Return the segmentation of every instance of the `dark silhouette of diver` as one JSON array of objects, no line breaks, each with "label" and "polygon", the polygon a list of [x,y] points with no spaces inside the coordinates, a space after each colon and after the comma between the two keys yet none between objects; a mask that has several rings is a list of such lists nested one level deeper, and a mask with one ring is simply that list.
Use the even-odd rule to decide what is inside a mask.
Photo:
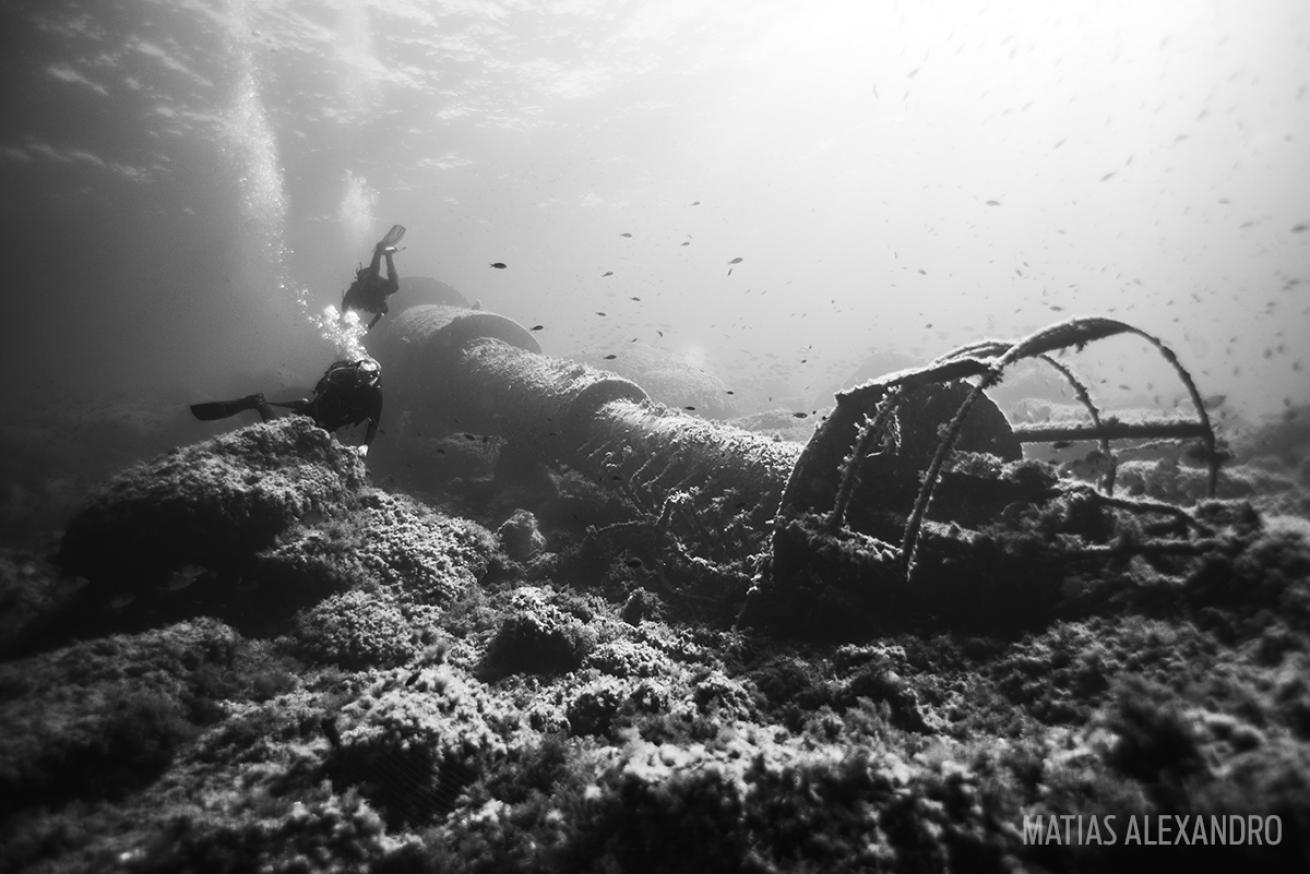
[{"label": "dark silhouette of diver", "polygon": [[[354,281],[344,294],[341,307],[342,316],[351,309],[375,314],[366,327],[369,331],[388,310],[387,297],[398,290],[399,286],[392,255],[398,250],[396,245],[405,233],[405,227],[397,224],[392,227],[384,238],[376,244],[373,256],[369,266],[358,270]],[[385,279],[379,274],[382,258],[386,261],[387,275]]]},{"label": "dark silhouette of diver", "polygon": [[360,455],[365,455],[376,434],[382,410],[381,369],[377,361],[365,356],[358,358],[338,361],[330,365],[315,387],[310,397],[286,402],[267,402],[262,394],[255,394],[231,401],[208,402],[191,405],[190,409],[197,419],[207,421],[225,418],[250,410],[257,411],[266,422],[277,415],[273,407],[289,408],[293,413],[311,417],[316,425],[330,432],[368,420],[364,441],[357,449]]}]

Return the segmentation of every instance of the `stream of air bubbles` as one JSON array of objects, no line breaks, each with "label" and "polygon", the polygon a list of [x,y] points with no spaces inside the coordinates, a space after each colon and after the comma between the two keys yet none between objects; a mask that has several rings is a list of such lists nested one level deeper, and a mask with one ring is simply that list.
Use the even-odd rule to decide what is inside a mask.
[{"label": "stream of air bubbles", "polygon": [[[355,311],[342,314],[334,304],[316,311],[310,301],[308,286],[291,279],[289,265],[292,251],[287,242],[288,199],[276,132],[270,120],[258,63],[248,35],[256,32],[247,0],[234,0],[231,19],[232,49],[238,77],[234,97],[225,118],[225,138],[236,164],[241,194],[243,219],[254,238],[254,255],[272,278],[280,303],[294,298],[294,310],[317,330],[321,338],[332,347],[337,358],[356,358],[366,354],[361,341],[366,331]],[[365,238],[377,196],[362,178],[346,173],[345,194],[337,215],[350,239]]]}]

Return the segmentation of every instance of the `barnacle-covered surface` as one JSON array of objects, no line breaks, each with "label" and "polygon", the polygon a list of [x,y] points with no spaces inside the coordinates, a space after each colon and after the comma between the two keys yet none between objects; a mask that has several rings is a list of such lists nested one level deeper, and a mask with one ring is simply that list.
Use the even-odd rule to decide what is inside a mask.
[{"label": "barnacle-covered surface", "polygon": [[243,428],[193,446],[182,448],[124,471],[93,495],[69,522],[60,547],[60,562],[67,571],[116,588],[131,587],[133,575],[145,580],[151,573],[192,563],[222,565],[238,562],[265,548],[307,513],[332,513],[352,498],[366,476],[362,463],[304,417],[295,416]]},{"label": "barnacle-covered surface", "polygon": [[617,401],[602,408],[594,418],[587,443],[580,449],[581,465],[622,494],[647,515],[673,525],[684,538],[708,546],[744,538],[745,542],[732,544],[738,558],[753,549],[776,510],[786,480],[800,453],[799,444],[773,440],[738,428],[704,420],[658,404],[639,404]]},{"label": "barnacle-covered surface", "polygon": [[[1161,847],[1113,846],[1031,846],[1022,840],[1025,815],[1259,814],[1281,817],[1280,845],[1166,850],[1171,858],[1258,870],[1304,870],[1310,823],[1310,520],[1269,511],[1304,509],[1305,486],[1290,474],[1242,455],[1222,471],[1218,501],[1191,494],[1204,469],[1154,460],[1142,489],[1125,461],[1114,501],[1045,463],[963,451],[950,458],[928,519],[913,588],[905,588],[893,541],[912,477],[878,515],[876,479],[858,477],[846,522],[833,528],[830,506],[795,515],[787,524],[818,556],[846,550],[846,559],[796,568],[818,597],[791,601],[781,623],[734,631],[731,620],[768,554],[766,500],[737,507],[744,495],[779,494],[800,445],[726,429],[647,403],[603,406],[605,431],[534,505],[487,499],[488,482],[457,483],[426,501],[344,478],[335,501],[292,515],[234,576],[213,567],[157,581],[122,602],[16,547],[0,562],[0,596],[22,606],[38,634],[18,635],[0,669],[0,856],[13,871],[760,871],[1125,870],[1159,866]],[[315,487],[322,472],[297,471],[301,443],[288,440],[274,469],[287,496]],[[235,445],[262,424],[182,451],[209,470]],[[137,543],[158,544],[145,513],[116,520]],[[353,465],[353,457],[323,434],[323,465]],[[71,601],[101,620],[61,631]],[[1183,495],[1186,514],[1163,508],[1156,496]],[[1169,539],[1194,544],[1187,552],[1148,548]],[[526,539],[537,548],[506,556],[500,547]],[[278,607],[277,592],[291,587],[301,596]],[[141,493],[178,486],[172,475]],[[1245,482],[1251,495],[1224,498]]]},{"label": "barnacle-covered surface", "polygon": [[459,384],[452,387],[460,398],[456,413],[473,420],[473,429],[481,428],[534,448],[545,457],[567,456],[585,434],[598,408],[615,399],[645,400],[645,392],[630,381],[580,363],[537,355],[493,339],[470,344],[459,362]]},{"label": "barnacle-covered surface", "polygon": [[365,585],[375,586],[408,603],[443,605],[462,595],[486,571],[496,550],[492,536],[481,526],[439,514],[406,495],[394,495],[371,488],[361,488],[348,511],[334,516],[312,517],[255,557],[255,574],[291,587],[356,588]]}]

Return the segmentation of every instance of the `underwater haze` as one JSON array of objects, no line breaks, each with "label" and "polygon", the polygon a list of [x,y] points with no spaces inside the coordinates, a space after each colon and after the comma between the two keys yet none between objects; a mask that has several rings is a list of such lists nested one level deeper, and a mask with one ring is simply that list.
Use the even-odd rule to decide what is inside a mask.
[{"label": "underwater haze", "polygon": [[[3,299],[6,372],[23,374],[20,390],[171,391],[181,398],[311,383],[338,351],[318,324],[391,223],[407,226],[399,274],[439,278],[488,309],[533,326],[547,354],[622,354],[627,344],[665,348],[738,387],[745,404],[822,403],[876,352],[925,361],[971,339],[1017,336],[1074,314],[1121,317],[1171,343],[1206,392],[1227,394],[1230,406],[1253,417],[1305,402],[1310,309],[1310,12],[1302,1],[1117,3],[649,2],[408,2],[11,0],[0,8],[5,119],[0,145],[6,262],[17,274]],[[1137,347],[1108,345],[1089,363],[1102,398],[1168,408],[1183,392],[1156,383]]]}]

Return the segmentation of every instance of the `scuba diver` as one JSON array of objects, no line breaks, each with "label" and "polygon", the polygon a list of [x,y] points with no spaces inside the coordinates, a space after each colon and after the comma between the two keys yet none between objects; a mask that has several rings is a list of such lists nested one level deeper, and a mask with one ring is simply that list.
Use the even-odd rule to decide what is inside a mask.
[{"label": "scuba diver", "polygon": [[209,421],[230,417],[248,410],[258,411],[264,422],[276,416],[273,407],[287,408],[295,414],[310,416],[317,426],[330,432],[368,420],[367,430],[363,442],[355,450],[364,457],[376,434],[382,409],[381,368],[375,359],[364,357],[334,362],[319,380],[310,397],[286,402],[269,402],[259,393],[235,400],[200,403],[189,407],[198,420]]},{"label": "scuba diver", "polygon": [[[372,259],[368,267],[363,267],[358,270],[354,281],[344,294],[341,307],[342,318],[349,309],[375,314],[365,330],[370,330],[388,310],[386,298],[398,290],[399,286],[392,255],[398,250],[396,245],[405,234],[404,226],[397,224],[376,245]],[[380,264],[385,256],[387,275],[384,280],[380,274]]]}]

